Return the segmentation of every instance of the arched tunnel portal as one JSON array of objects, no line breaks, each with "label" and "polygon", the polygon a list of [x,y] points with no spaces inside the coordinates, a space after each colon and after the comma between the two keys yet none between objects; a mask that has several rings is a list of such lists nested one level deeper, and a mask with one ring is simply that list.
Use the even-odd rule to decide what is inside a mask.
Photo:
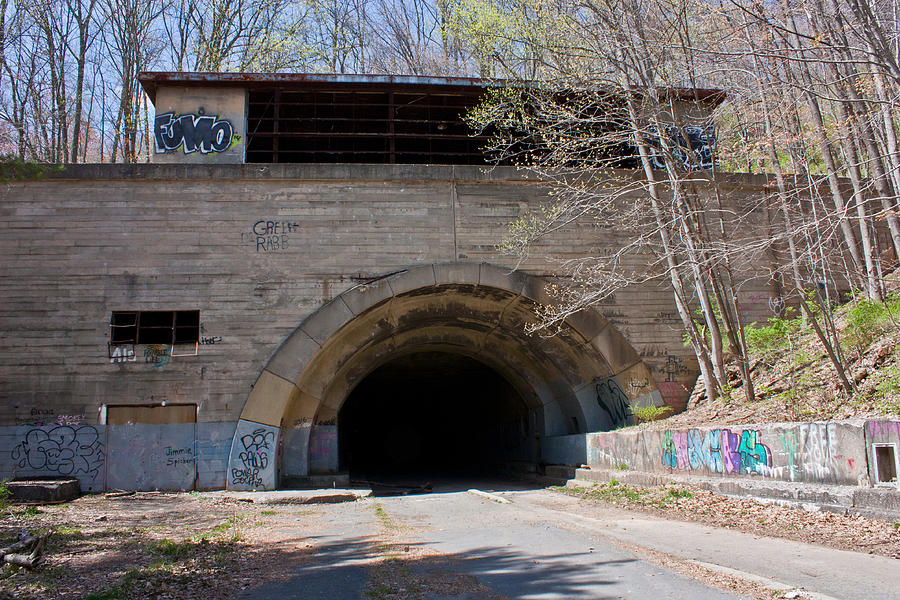
[{"label": "arched tunnel portal", "polygon": [[611,429],[629,422],[631,406],[662,403],[652,376],[633,348],[599,312],[588,310],[572,315],[553,336],[527,335],[526,325],[534,321],[538,305],[550,303],[543,278],[484,263],[444,263],[411,268],[342,293],[302,322],[273,354],[251,390],[232,441],[227,480],[229,489],[270,489],[316,475],[350,471],[356,478],[428,470],[476,474],[487,468],[542,461],[542,442],[551,437]]}]

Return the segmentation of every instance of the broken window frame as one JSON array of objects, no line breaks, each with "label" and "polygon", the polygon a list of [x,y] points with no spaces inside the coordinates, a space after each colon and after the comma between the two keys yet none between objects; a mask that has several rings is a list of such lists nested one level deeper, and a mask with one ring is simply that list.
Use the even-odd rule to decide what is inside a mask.
[{"label": "broken window frame", "polygon": [[[189,356],[196,355],[199,349],[200,329],[199,310],[152,310],[150,311],[111,311],[109,324],[110,328],[108,349],[111,359],[114,347],[156,344],[169,346],[171,356]],[[193,349],[186,352],[175,352],[176,347],[189,347],[193,345]]]}]

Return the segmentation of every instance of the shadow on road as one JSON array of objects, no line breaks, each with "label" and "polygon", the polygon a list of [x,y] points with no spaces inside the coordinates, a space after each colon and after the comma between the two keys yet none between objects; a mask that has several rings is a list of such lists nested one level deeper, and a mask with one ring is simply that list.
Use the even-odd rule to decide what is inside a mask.
[{"label": "shadow on road", "polygon": [[[380,542],[364,538],[331,541],[321,538],[317,540],[315,554],[295,567],[295,575],[286,581],[274,582],[246,590],[239,598],[246,600],[271,598],[338,599],[373,598],[482,599],[495,599],[515,597],[596,598],[621,598],[620,594],[596,596],[597,587],[619,583],[623,577],[617,571],[638,561],[632,558],[625,559],[586,561],[581,554],[576,561],[571,560],[574,555],[542,555],[539,560],[500,547],[486,547],[464,553],[423,556],[419,544]],[[501,590],[516,590],[513,595],[504,595]],[[490,581],[490,588],[484,584],[485,579]],[[586,566],[591,575],[586,577]]]}]

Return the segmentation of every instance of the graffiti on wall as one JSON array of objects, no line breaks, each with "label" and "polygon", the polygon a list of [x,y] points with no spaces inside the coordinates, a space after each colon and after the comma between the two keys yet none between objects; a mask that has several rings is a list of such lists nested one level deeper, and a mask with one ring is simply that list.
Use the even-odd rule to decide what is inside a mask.
[{"label": "graffiti on wall", "polygon": [[[696,126],[689,126],[682,128],[674,126],[665,126],[664,131],[666,139],[666,146],[674,161],[684,168],[690,170],[707,170],[712,168],[714,156],[713,150],[716,140],[716,132],[713,126],[702,127]],[[651,159],[655,169],[665,169],[666,165],[663,159],[662,142],[658,129],[655,125],[649,125],[646,129],[645,140],[651,148]]]},{"label": "graffiti on wall", "polygon": [[172,112],[156,115],[154,122],[154,135],[156,147],[156,153],[161,154],[182,148],[184,154],[190,154],[199,151],[203,154],[224,152],[230,147],[234,138],[234,132],[231,123],[227,120],[218,120],[216,116],[186,114],[177,116]]},{"label": "graffiti on wall", "polygon": [[872,420],[867,423],[868,432],[872,436],[879,437],[900,436],[900,421],[892,420]]},{"label": "graffiti on wall", "polygon": [[720,473],[769,475],[772,471],[772,453],[769,447],[763,443],[760,430],[743,430],[739,434],[726,429],[715,429],[704,431],[693,429],[686,432],[668,431],[664,433],[660,455],[661,465],[680,470],[698,470],[707,469],[711,472]]},{"label": "graffiti on wall", "polygon": [[36,427],[25,434],[23,441],[12,449],[11,458],[14,464],[20,469],[70,476],[82,475],[87,477],[96,478],[105,463],[105,450],[95,427],[87,425],[76,426],[68,425],[61,425],[51,428]]},{"label": "graffiti on wall", "polygon": [[176,467],[179,465],[190,465],[195,463],[194,452],[192,447],[174,448],[170,446],[165,448],[166,466],[171,467]]},{"label": "graffiti on wall", "polygon": [[292,221],[284,221],[269,219],[258,219],[252,225],[249,232],[242,233],[242,243],[249,243],[255,246],[256,252],[274,252],[286,250],[289,244],[289,234],[299,231],[299,223]]},{"label": "graffiti on wall", "polygon": [[613,427],[618,428],[633,423],[633,413],[627,396],[618,382],[614,377],[596,381],[597,401],[599,406],[608,416]]},{"label": "graffiti on wall", "polygon": [[144,355],[145,363],[149,364],[156,369],[161,368],[169,364],[171,360],[170,355],[169,347],[161,344],[152,344],[145,347]]},{"label": "graffiti on wall", "polygon": [[675,382],[679,376],[687,372],[688,368],[684,364],[684,360],[681,356],[667,354],[665,365],[663,371],[666,375],[666,382]]},{"label": "graffiti on wall", "polygon": [[232,480],[234,485],[242,485],[254,488],[263,487],[264,483],[261,474],[269,465],[270,443],[274,443],[274,433],[262,428],[258,428],[240,438],[242,449],[238,455],[242,465],[238,468],[232,468]]},{"label": "graffiti on wall", "polygon": [[121,364],[128,362],[136,362],[137,359],[135,351],[133,347],[121,346],[116,346],[110,355],[110,363]]}]

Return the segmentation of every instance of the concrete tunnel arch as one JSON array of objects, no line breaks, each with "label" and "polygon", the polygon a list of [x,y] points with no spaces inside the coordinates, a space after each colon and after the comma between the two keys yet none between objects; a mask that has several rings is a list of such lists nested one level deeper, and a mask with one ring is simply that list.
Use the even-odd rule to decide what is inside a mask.
[{"label": "concrete tunnel arch", "polygon": [[343,292],[305,319],[272,354],[252,388],[244,406],[233,437],[226,479],[228,489],[274,489],[280,482],[338,471],[338,413],[356,386],[381,367],[399,358],[424,353],[444,353],[478,361],[501,376],[518,394],[527,409],[530,430],[539,438],[613,429],[623,424],[629,407],[663,403],[652,375],[630,343],[595,309],[584,310],[570,317],[555,336],[526,335],[524,325],[534,321],[537,306],[552,303],[543,278],[487,263],[458,263],[419,265]]}]

